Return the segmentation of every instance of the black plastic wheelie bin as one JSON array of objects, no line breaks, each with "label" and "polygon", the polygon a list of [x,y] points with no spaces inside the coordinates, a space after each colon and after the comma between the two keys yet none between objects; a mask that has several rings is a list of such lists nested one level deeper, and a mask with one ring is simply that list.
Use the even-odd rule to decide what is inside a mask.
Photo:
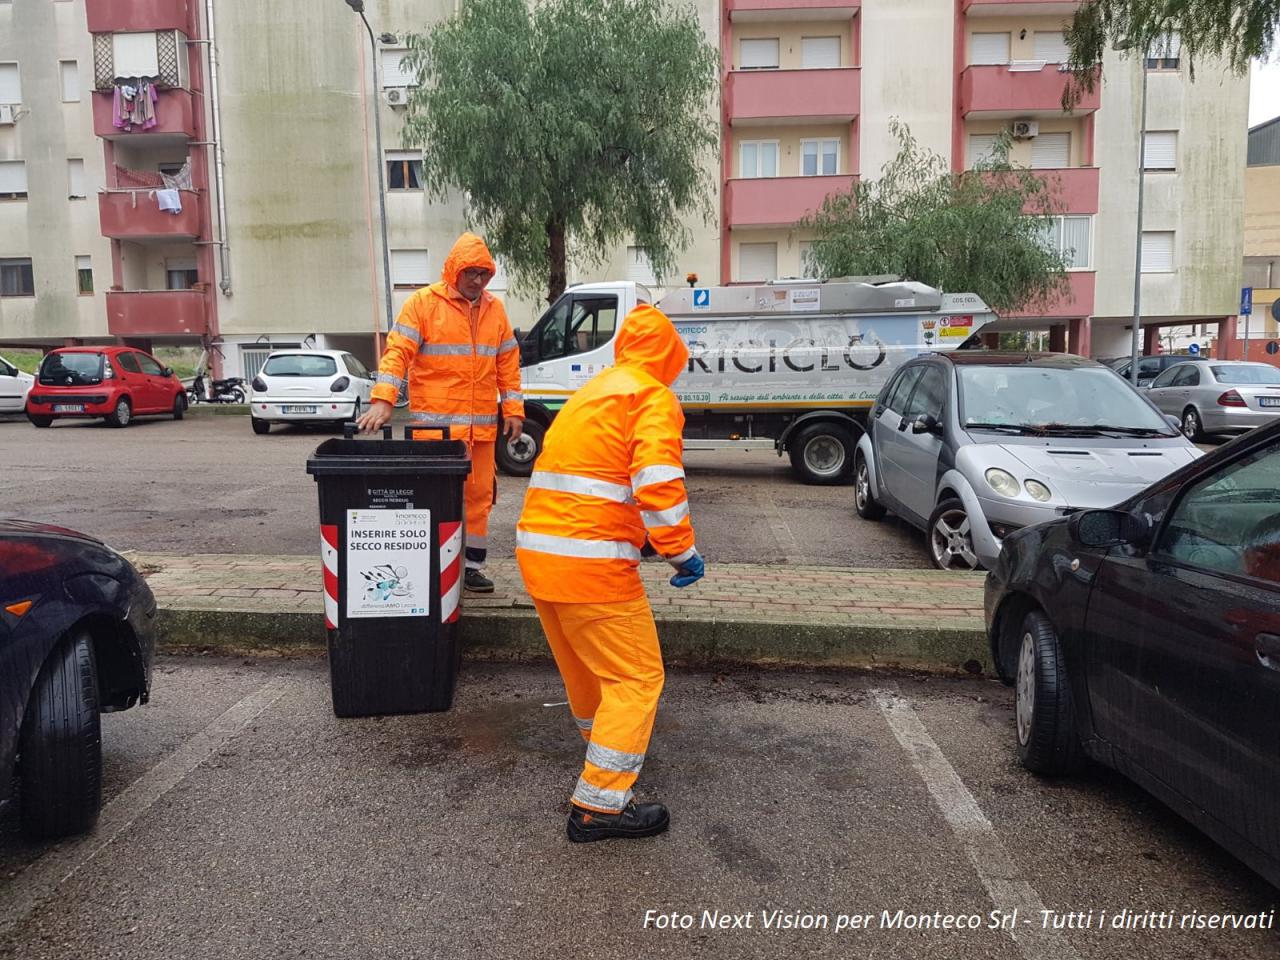
[{"label": "black plastic wheelie bin", "polygon": [[[405,440],[392,440],[390,427],[384,428],[383,439],[355,440],[353,424],[348,424],[343,438],[324,441],[306,463],[318,486],[329,661],[334,714],[343,717],[444,711],[451,706],[459,662],[458,619],[462,593],[464,522],[463,483],[471,468],[466,443],[448,438],[448,427],[405,427]],[[444,439],[413,439],[413,435],[439,432]]]}]

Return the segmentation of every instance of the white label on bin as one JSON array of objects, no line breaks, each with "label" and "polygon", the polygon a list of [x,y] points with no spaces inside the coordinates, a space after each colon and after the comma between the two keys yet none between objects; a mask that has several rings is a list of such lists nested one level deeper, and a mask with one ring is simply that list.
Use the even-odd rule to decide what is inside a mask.
[{"label": "white label on bin", "polygon": [[430,613],[431,559],[432,555],[430,510],[413,509],[409,510],[347,510],[346,539],[346,617],[353,618],[426,616]]}]

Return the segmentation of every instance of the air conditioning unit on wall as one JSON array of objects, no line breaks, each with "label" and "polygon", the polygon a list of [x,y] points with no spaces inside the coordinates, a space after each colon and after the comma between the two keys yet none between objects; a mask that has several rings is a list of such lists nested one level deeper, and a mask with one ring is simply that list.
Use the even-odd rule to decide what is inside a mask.
[{"label": "air conditioning unit on wall", "polygon": [[387,103],[394,107],[399,107],[406,106],[408,101],[408,89],[401,87],[391,87],[384,90],[384,96]]},{"label": "air conditioning unit on wall", "polygon": [[16,114],[18,109],[18,105],[12,104],[0,104],[0,126],[5,126],[14,125],[16,121]]},{"label": "air conditioning unit on wall", "polygon": [[1035,121],[1014,121],[1012,124],[1012,137],[1016,140],[1024,140],[1033,138],[1037,136],[1039,132],[1039,124]]}]

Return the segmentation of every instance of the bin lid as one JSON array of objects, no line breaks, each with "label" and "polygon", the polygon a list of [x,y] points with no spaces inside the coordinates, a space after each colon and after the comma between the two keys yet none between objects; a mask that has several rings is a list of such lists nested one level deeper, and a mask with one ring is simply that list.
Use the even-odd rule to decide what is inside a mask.
[{"label": "bin lid", "polygon": [[470,473],[471,465],[466,443],[460,440],[361,440],[334,438],[322,442],[307,461],[306,472],[316,477],[346,475],[450,475],[464,476]]}]

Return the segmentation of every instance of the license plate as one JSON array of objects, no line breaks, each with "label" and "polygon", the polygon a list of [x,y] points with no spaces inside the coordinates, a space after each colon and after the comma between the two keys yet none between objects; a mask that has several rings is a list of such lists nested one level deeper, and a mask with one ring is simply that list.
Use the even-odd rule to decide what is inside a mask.
[{"label": "license plate", "polygon": [[85,406],[82,404],[55,404],[53,408],[54,412],[75,413],[84,412]]},{"label": "license plate", "polygon": [[1267,407],[1280,407],[1280,397],[1259,397],[1260,406]]},{"label": "license plate", "polygon": [[282,405],[281,410],[283,414],[315,414],[317,408],[313,405]]}]

